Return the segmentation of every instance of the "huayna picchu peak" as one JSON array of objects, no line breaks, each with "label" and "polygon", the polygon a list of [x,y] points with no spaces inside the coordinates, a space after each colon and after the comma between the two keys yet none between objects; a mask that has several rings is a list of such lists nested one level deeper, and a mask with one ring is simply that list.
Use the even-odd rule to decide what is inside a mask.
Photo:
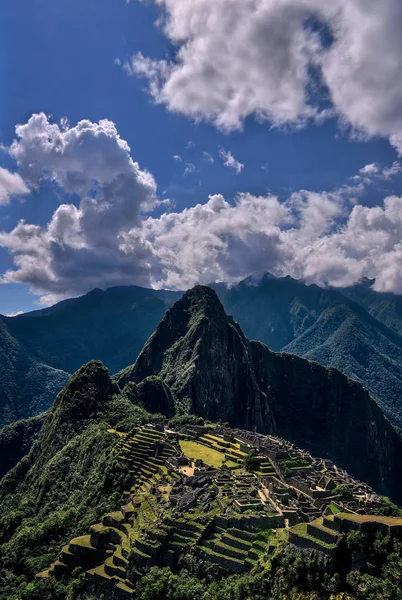
[{"label": "huayna picchu peak", "polygon": [[[227,315],[215,290],[199,285],[185,293],[168,310],[144,346],[135,363],[112,377],[100,360],[87,362],[73,375],[45,415],[9,426],[0,439],[7,456],[0,485],[0,597],[9,600],[193,600],[196,596],[208,600],[284,600],[361,600],[362,581],[388,600],[399,600],[395,565],[402,566],[402,510],[396,505],[402,501],[402,440],[365,389],[338,371],[290,354],[273,352],[261,342],[249,340],[232,317]],[[26,455],[16,446],[21,439]]]},{"label": "huayna picchu peak", "polygon": [[178,409],[192,412],[207,419],[228,421],[232,426],[254,428],[263,433],[278,433],[318,454],[331,458],[357,476],[369,482],[378,489],[402,500],[402,467],[399,457],[402,450],[402,441],[365,390],[358,384],[334,369],[326,369],[318,364],[289,354],[272,352],[262,343],[248,340],[237,323],[226,314],[215,292],[206,287],[198,286],[185,294],[167,313],[144,347],[135,364],[119,373],[115,379],[122,390],[131,381],[137,383],[150,375],[160,377],[170,388]]}]

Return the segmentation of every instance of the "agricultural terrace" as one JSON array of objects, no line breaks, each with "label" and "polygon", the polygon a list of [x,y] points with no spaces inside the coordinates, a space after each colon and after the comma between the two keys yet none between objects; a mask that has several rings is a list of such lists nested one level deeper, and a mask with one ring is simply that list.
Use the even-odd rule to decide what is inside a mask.
[{"label": "agricultural terrace", "polygon": [[216,468],[220,468],[225,460],[225,456],[224,453],[206,446],[197,442],[192,441],[180,440],[179,443],[182,451],[186,457],[195,461],[196,460],[201,459],[205,463],[210,465]]}]

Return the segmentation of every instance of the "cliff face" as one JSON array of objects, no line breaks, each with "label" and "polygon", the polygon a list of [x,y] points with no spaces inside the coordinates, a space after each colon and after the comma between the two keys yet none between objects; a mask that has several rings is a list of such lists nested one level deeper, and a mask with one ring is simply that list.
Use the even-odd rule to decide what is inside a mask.
[{"label": "cliff face", "polygon": [[188,292],[168,311],[140,354],[135,364],[117,375],[116,380],[121,388],[129,381],[139,382],[151,375],[159,375],[170,388],[178,406],[214,421],[222,419],[235,425],[251,429],[255,426],[262,430],[274,431],[274,424],[265,393],[258,387],[250,355],[250,344],[236,323],[226,314],[214,291],[207,287],[198,286]]},{"label": "cliff face", "polygon": [[290,354],[271,352],[263,343],[251,342],[253,358],[257,379],[262,389],[269,390],[268,399],[280,435],[317,455],[327,457],[358,478],[369,482],[374,488],[402,499],[401,469],[402,444],[398,435],[386,419],[377,405],[359,383],[348,378],[335,369],[327,369],[318,364]]},{"label": "cliff face", "polygon": [[402,297],[389,294],[381,294],[371,290],[372,281],[351,288],[337,289],[323,289],[315,285],[307,285],[290,277],[276,279],[264,277],[259,284],[246,280],[233,287],[217,284],[216,290],[226,310],[238,321],[249,338],[263,342],[272,350],[293,353],[309,360],[314,360],[327,367],[334,367],[352,378],[361,382],[391,421],[398,426],[402,427],[402,319]]},{"label": "cliff face", "polygon": [[228,421],[232,425],[267,433],[274,432],[319,455],[327,456],[357,477],[367,481],[377,490],[390,494],[398,501],[402,500],[402,442],[379,408],[362,387],[339,372],[289,354],[272,352],[262,343],[249,341],[232,318],[227,316],[215,293],[209,288],[198,286],[185,294],[168,312],[141,352],[135,364],[117,375],[116,380],[122,389],[129,381],[138,383],[151,375],[159,375],[171,390],[177,407],[193,412],[207,419]]}]

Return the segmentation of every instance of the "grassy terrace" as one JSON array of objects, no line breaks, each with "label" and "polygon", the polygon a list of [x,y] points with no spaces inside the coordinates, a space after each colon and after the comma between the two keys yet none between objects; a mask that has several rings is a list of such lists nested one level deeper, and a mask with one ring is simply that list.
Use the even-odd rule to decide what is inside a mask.
[{"label": "grassy terrace", "polygon": [[307,533],[307,523],[300,523],[292,527],[291,531],[298,536],[307,540],[313,543],[321,546],[326,549],[331,550],[335,548],[335,544],[331,544],[326,542]]},{"label": "grassy terrace", "polygon": [[225,459],[224,453],[193,441],[180,440],[179,443],[181,449],[186,456],[194,460],[201,459],[206,463],[212,466],[217,468],[221,467]]},{"label": "grassy terrace", "polygon": [[338,513],[336,517],[340,518],[358,523],[381,523],[390,526],[402,526],[402,518],[396,517],[392,517],[373,515],[361,515],[345,513]]}]

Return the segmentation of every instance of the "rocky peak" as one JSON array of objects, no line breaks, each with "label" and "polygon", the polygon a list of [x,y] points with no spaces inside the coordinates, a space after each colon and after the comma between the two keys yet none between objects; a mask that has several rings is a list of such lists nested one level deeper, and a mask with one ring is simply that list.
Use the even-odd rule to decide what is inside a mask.
[{"label": "rocky peak", "polygon": [[108,369],[99,361],[94,360],[84,365],[72,376],[64,389],[60,393],[49,411],[39,436],[38,443],[42,453],[49,457],[54,454],[70,440],[88,425],[89,421],[99,418],[103,414],[114,388],[117,390],[110,377]]},{"label": "rocky peak", "polygon": [[166,314],[154,333],[150,338],[133,366],[119,373],[116,377],[119,387],[123,389],[130,381],[138,383],[149,376],[158,375],[171,389],[177,408],[191,411],[212,420],[227,420],[240,426],[246,425],[251,428],[256,425],[273,431],[274,425],[265,396],[258,388],[249,355],[249,342],[237,324],[225,312],[214,290],[204,286],[197,286],[185,294]]}]

